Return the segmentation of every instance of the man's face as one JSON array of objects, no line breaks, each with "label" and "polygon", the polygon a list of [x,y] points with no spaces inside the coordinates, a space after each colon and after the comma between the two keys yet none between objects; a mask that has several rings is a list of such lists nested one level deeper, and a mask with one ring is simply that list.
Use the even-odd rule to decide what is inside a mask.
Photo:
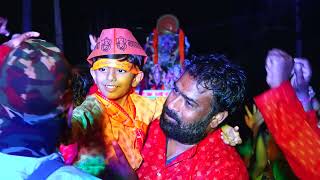
[{"label": "man's face", "polygon": [[168,137],[173,139],[181,143],[186,144],[194,144],[200,141],[206,136],[209,125],[212,120],[213,113],[211,103],[213,99],[212,95],[212,91],[198,85],[195,79],[186,72],[175,84],[173,89],[169,95],[164,106],[162,114],[160,120],[160,125],[162,129]]},{"label": "man's face", "polygon": [[120,99],[130,92],[134,78],[134,75],[130,72],[124,71],[126,70],[110,67],[104,67],[97,70],[91,70],[91,74],[98,88],[103,95],[107,98],[111,100],[119,101]]}]

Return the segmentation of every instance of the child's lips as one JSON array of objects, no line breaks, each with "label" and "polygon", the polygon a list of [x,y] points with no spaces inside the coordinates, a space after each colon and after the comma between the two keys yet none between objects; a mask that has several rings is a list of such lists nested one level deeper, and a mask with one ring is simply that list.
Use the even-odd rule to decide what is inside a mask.
[{"label": "child's lips", "polygon": [[107,85],[105,86],[108,91],[111,91],[117,88],[117,86],[115,85]]}]

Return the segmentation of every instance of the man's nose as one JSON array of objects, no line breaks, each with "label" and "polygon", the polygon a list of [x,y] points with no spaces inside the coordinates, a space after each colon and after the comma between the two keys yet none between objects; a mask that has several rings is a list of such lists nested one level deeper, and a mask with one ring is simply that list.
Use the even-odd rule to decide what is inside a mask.
[{"label": "man's nose", "polygon": [[180,112],[181,107],[182,103],[182,99],[183,100],[181,96],[174,96],[176,97],[172,97],[168,99],[167,104],[168,102],[168,107],[169,109],[174,111],[176,112]]}]

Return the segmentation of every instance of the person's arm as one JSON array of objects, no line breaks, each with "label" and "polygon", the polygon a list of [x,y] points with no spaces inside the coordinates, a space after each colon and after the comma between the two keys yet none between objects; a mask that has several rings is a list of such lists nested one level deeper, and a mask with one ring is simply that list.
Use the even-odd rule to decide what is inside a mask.
[{"label": "person's arm", "polygon": [[18,46],[25,40],[29,38],[36,37],[38,37],[40,34],[37,32],[26,32],[12,39],[7,42],[6,42],[1,45],[0,46],[0,64],[1,66],[4,60],[11,50],[12,48],[16,48]]},{"label": "person's arm", "polygon": [[73,111],[72,116],[72,128],[77,125],[83,131],[90,127],[94,125],[94,121],[95,119],[99,119],[103,112],[99,102],[96,98],[95,95],[89,95],[91,96],[87,96],[85,100],[83,101],[81,105],[76,107]]},{"label": "person's arm", "polygon": [[296,176],[302,179],[320,179],[320,137],[309,124],[309,118],[313,118],[316,116],[310,116],[305,111],[302,105],[297,98],[296,93],[289,81],[290,74],[293,68],[291,58],[284,52],[280,50],[273,50],[269,52],[266,60],[267,82],[271,89],[260,95],[254,98],[255,102],[261,113],[270,132],[281,149],[289,163]]},{"label": "person's arm", "polygon": [[255,97],[255,101],[260,111],[263,116],[269,130],[284,154],[295,174],[300,178],[305,178],[309,179],[316,178],[320,179],[320,136],[315,132],[313,127],[308,123],[308,119],[316,116],[309,116],[304,110],[296,96],[294,91],[289,82],[284,82],[281,86],[272,89],[259,96]]},{"label": "person's arm", "polygon": [[318,125],[318,121],[319,121],[316,113],[318,113],[314,110],[309,110],[311,111],[306,112],[307,116],[307,121],[309,124],[314,130],[318,135],[319,137],[320,135],[320,129]]},{"label": "person's arm", "polygon": [[98,102],[94,96],[95,95],[90,95],[92,96],[88,96],[82,104],[74,109],[72,115],[72,121],[71,126],[72,136],[70,140],[68,140],[72,143],[67,145],[63,144],[60,145],[59,150],[62,155],[64,159],[65,164],[70,164],[74,163],[75,160],[78,155],[79,147],[78,149],[80,137],[81,138],[86,134],[86,130],[90,127],[92,127],[94,123],[94,118],[95,118],[99,115],[101,115],[101,109]]}]

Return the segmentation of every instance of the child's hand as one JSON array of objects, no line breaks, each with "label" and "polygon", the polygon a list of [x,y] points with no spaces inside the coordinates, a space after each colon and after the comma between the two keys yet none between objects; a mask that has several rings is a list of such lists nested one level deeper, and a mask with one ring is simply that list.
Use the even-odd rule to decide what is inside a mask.
[{"label": "child's hand", "polygon": [[94,124],[94,120],[99,118],[102,114],[102,111],[100,107],[99,103],[94,96],[90,96],[79,106],[74,109],[72,115],[72,123],[75,123],[80,124],[83,129],[87,129],[88,127],[92,127]]},{"label": "child's hand", "polygon": [[224,125],[222,128],[221,137],[225,144],[228,144],[232,146],[235,146],[242,143],[242,140],[238,131],[239,131],[239,127],[237,126],[234,127],[234,128],[228,125]]},{"label": "child's hand", "polygon": [[82,106],[78,106],[73,110],[72,117],[72,123],[78,123],[80,124],[82,128],[87,129],[88,127],[93,125],[94,119],[94,118],[91,112],[87,108]]}]

